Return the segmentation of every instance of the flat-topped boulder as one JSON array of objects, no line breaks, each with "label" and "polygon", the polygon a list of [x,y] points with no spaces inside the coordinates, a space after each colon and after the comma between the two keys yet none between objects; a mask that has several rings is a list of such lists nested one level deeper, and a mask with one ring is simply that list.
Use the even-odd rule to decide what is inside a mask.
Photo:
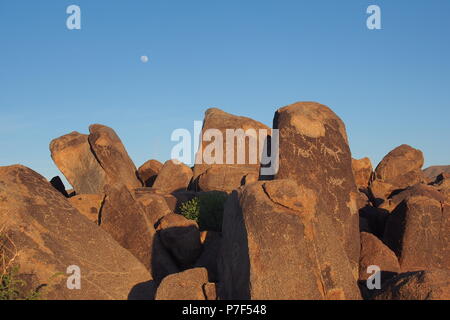
[{"label": "flat-topped boulder", "polygon": [[[257,181],[260,174],[260,156],[263,152],[261,147],[271,135],[271,129],[265,125],[255,120],[246,117],[230,114],[216,108],[211,108],[206,111],[201,134],[203,138],[196,155],[196,162],[193,172],[193,178],[200,190],[205,191],[221,191],[230,192],[244,184],[243,181],[247,180],[251,177],[252,181]],[[215,158],[213,164],[207,159],[211,155]],[[265,131],[265,135],[259,135],[261,129]],[[220,143],[218,143],[216,135],[220,135]],[[218,150],[212,151],[215,146]]]}]

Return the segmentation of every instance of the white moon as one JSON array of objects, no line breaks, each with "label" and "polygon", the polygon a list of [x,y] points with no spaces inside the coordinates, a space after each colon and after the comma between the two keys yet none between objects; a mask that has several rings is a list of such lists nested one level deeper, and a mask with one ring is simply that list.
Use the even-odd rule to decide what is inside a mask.
[{"label": "white moon", "polygon": [[147,63],[149,59],[148,58],[147,56],[141,56],[140,60],[142,61],[140,62]]}]

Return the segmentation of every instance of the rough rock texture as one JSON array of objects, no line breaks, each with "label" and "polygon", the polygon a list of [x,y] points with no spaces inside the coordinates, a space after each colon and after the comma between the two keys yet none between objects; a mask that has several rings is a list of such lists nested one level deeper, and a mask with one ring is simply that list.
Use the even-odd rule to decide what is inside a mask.
[{"label": "rough rock texture", "polygon": [[138,169],[138,175],[140,179],[146,187],[152,187],[153,184],[163,165],[162,163],[156,160],[150,160],[146,162]]},{"label": "rough rock texture", "polygon": [[352,160],[344,123],[332,110],[325,106],[314,102],[300,102],[280,109],[276,112],[274,120],[274,129],[279,129],[280,138],[279,145],[279,169],[276,179],[295,179],[300,186],[313,190],[319,195],[317,211],[330,215],[336,228],[340,240],[343,244],[352,265],[352,271],[357,279],[360,246],[359,241],[359,224],[358,209],[356,204],[357,190],[352,169]]},{"label": "rough rock texture", "polygon": [[448,173],[443,173],[439,175],[438,175],[432,185],[440,192],[443,194],[446,199],[446,201],[450,203],[450,174]]},{"label": "rough rock texture", "polygon": [[197,223],[195,221],[187,219],[181,215],[177,214],[168,214],[161,219],[157,228],[160,237],[164,245],[171,253],[181,268],[186,268],[195,263],[202,250],[200,239],[200,234]]},{"label": "rough rock texture", "polygon": [[415,195],[421,195],[427,197],[431,197],[440,196],[437,192],[438,190],[434,187],[423,184],[416,184],[416,185],[409,187],[395,195],[389,198],[378,207],[386,211],[391,212],[403,201],[410,196]]},{"label": "rough rock texture", "polygon": [[360,261],[359,280],[366,280],[372,275],[367,272],[367,267],[375,265],[381,268],[381,281],[383,282],[401,271],[396,255],[380,240],[375,236],[369,233],[361,232],[361,252]]},{"label": "rough rock texture", "polygon": [[430,181],[434,181],[439,174],[445,173],[450,174],[450,165],[446,165],[448,166],[432,166],[427,168],[423,170],[424,174]]},{"label": "rough rock texture", "polygon": [[242,165],[228,165],[226,166],[214,166],[208,169],[198,177],[198,185],[200,190],[209,191],[215,190],[216,191],[221,191],[229,193],[233,190],[238,188],[239,186],[258,181],[259,177],[259,173],[254,166]]},{"label": "rough rock texture", "polygon": [[222,235],[222,246],[219,267],[220,289],[219,298],[224,299],[359,299],[360,295],[349,261],[329,216],[317,210],[319,198],[315,192],[289,180],[276,180],[255,183],[233,192],[227,200],[224,216]]},{"label": "rough rock texture", "polygon": [[109,233],[121,245],[128,250],[151,271],[153,240],[156,231],[145,210],[140,203],[135,200],[129,190],[123,185],[108,186],[105,189],[106,196],[104,202],[101,214],[100,226]]},{"label": "rough rock texture", "polygon": [[87,195],[77,195],[68,199],[72,206],[78,210],[82,214],[88,218],[88,219],[96,224],[99,224],[99,216],[102,205],[104,199],[104,195],[94,194],[89,194]]},{"label": "rough rock texture", "polygon": [[112,184],[119,183],[123,184],[131,190],[142,186],[142,185],[137,176],[137,170],[120,139],[113,129],[99,124],[94,124],[89,127],[90,134],[88,138],[91,148],[96,158],[106,173],[107,177],[107,183]]},{"label": "rough rock texture", "polygon": [[424,176],[421,169],[424,162],[424,158],[422,152],[407,145],[401,145],[387,154],[379,164],[375,170],[374,175],[374,180],[371,184],[370,187],[375,203],[378,204],[382,202],[387,198],[395,191],[404,189],[408,187],[424,181]]},{"label": "rough rock texture", "polygon": [[410,272],[401,274],[392,279],[385,284],[380,292],[375,295],[373,299],[376,300],[450,300],[450,270],[437,270]]},{"label": "rough rock texture", "polygon": [[88,141],[88,136],[77,132],[73,132],[53,140],[50,144],[51,157],[61,172],[62,172],[77,194],[93,194],[102,193],[106,180],[106,174],[91,151],[91,148]]},{"label": "rough rock texture", "polygon": [[[150,275],[143,265],[130,253],[119,245],[110,235],[92,223],[71,206],[69,202],[47,182],[45,178],[28,168],[19,165],[7,167],[0,167],[0,227],[3,231],[2,248],[7,256],[11,257],[17,254],[14,263],[20,264],[20,272],[30,276],[34,287],[49,283],[42,298],[49,299],[126,299],[135,285],[151,280]],[[66,284],[68,277],[65,270],[72,265],[79,265],[81,273],[81,290],[68,290]],[[54,277],[58,272],[63,274]]]},{"label": "rough rock texture", "polygon": [[217,287],[216,283],[206,283],[203,285],[203,289],[205,296],[206,300],[217,300]]},{"label": "rough rock texture", "polygon": [[172,213],[172,210],[170,209],[164,196],[153,192],[153,190],[148,190],[148,188],[140,188],[134,190],[134,196],[137,201],[143,206],[147,213],[148,218],[149,218],[152,225],[154,225],[163,217],[168,214]]},{"label": "rough rock texture", "polygon": [[163,279],[157,290],[155,300],[206,300],[205,294],[203,288],[204,284],[208,283],[208,278],[206,269],[202,268],[196,268],[194,269],[190,269],[180,273],[170,275]]},{"label": "rough rock texture", "polygon": [[372,176],[373,170],[372,164],[369,158],[358,159],[352,159],[352,168],[354,175],[356,184],[359,190],[366,190],[368,187],[370,180]]},{"label": "rough rock texture", "polygon": [[186,165],[175,160],[167,160],[161,169],[152,187],[159,190],[164,193],[170,193],[187,189],[192,178],[192,169]]},{"label": "rough rock texture", "polygon": [[400,266],[402,271],[428,270],[432,268],[450,268],[450,206],[439,192],[420,188],[417,193],[408,194],[390,215],[387,221],[383,241],[398,255]]},{"label": "rough rock texture", "polygon": [[[259,122],[249,118],[230,114],[216,108],[211,108],[206,111],[202,131],[202,142],[196,155],[196,163],[194,167],[194,181],[199,182],[198,187],[203,191],[222,191],[229,192],[241,186],[244,179],[248,177],[254,180],[254,177],[259,177],[260,169],[260,158],[259,156],[262,152],[260,144],[264,143],[266,139],[259,141],[258,130],[263,129],[267,131],[267,135],[271,136],[271,129],[265,125]],[[221,150],[223,158],[218,157],[217,161],[222,163],[207,163],[202,155],[210,154],[209,149],[213,147],[215,141],[213,137],[211,141],[206,141],[204,134],[211,129],[215,129],[221,132],[224,141]],[[250,140],[247,136],[242,144],[245,157],[238,163],[238,144],[239,138],[235,137],[231,137],[227,139],[227,129],[237,130],[242,129],[243,138],[246,131],[250,129],[255,130],[256,137],[255,141],[257,148],[252,149],[258,153],[250,152],[251,148]],[[233,163],[227,163],[227,147],[230,152],[234,152],[234,157],[231,157]],[[200,175],[202,177],[199,181]]]}]

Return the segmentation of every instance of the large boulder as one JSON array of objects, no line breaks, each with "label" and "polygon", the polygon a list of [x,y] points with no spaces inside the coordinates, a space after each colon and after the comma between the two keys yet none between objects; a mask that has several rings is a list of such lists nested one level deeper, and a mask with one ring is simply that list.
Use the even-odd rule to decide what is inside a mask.
[{"label": "large boulder", "polygon": [[152,253],[155,230],[151,220],[149,218],[146,211],[139,202],[135,200],[128,188],[123,185],[108,185],[105,189],[106,194],[100,217],[100,226],[105,230],[122,246],[127,249],[151,271],[152,262]]},{"label": "large boulder", "polygon": [[142,186],[142,184],[137,176],[137,171],[135,166],[128,154],[122,142],[114,130],[106,126],[98,124],[94,124],[89,127],[90,134],[88,138],[91,148],[101,166],[105,170],[107,177],[107,183],[112,184],[119,183],[123,184],[130,189],[138,188]]},{"label": "large boulder", "polygon": [[203,290],[204,285],[208,283],[208,275],[206,269],[202,268],[194,268],[175,274],[170,275],[163,279],[157,290],[155,300],[206,300],[204,289]]},{"label": "large boulder", "polygon": [[166,193],[170,193],[187,189],[192,178],[193,173],[191,168],[184,164],[178,161],[174,160],[167,160],[161,169],[153,185],[153,189],[157,189],[161,192]]},{"label": "large boulder", "polygon": [[150,160],[146,162],[138,169],[138,175],[140,179],[146,187],[152,187],[153,184],[163,165],[162,163],[156,160]]},{"label": "large boulder", "polygon": [[374,201],[377,205],[381,203],[386,199],[394,192],[398,192],[398,190],[406,189],[408,186],[412,186],[425,180],[421,169],[423,165],[424,161],[423,153],[419,150],[413,148],[407,145],[401,145],[390,152],[384,157],[375,170],[374,175],[374,180],[371,182],[370,187]]},{"label": "large boulder", "polygon": [[234,191],[227,200],[223,223],[221,253],[219,260],[220,299],[255,299],[259,300],[294,299],[305,300],[328,299],[360,299],[360,294],[348,258],[329,216],[318,210],[318,196],[315,192],[289,180],[276,180],[264,182],[257,182]]},{"label": "large boulder", "polygon": [[229,165],[225,166],[213,166],[200,175],[197,180],[198,186],[201,190],[209,191],[214,190],[229,193],[240,186],[243,185],[258,181],[259,177],[259,173],[254,166],[242,165]]},{"label": "large boulder", "polygon": [[174,212],[168,206],[166,198],[162,195],[156,193],[148,188],[140,188],[134,190],[134,198],[143,206],[147,213],[147,217],[149,218],[152,225],[156,225],[159,220],[166,215]]},{"label": "large boulder", "polygon": [[95,156],[92,154],[90,145],[88,141],[88,135],[81,134],[76,131],[53,140],[50,145],[51,156],[56,165],[73,187],[77,194],[93,194],[102,193],[106,180],[106,174],[104,170],[98,162]]},{"label": "large boulder", "polygon": [[193,265],[199,256],[202,250],[200,239],[200,234],[197,223],[195,221],[187,219],[181,215],[177,214],[168,214],[161,219],[157,227],[159,235],[163,244],[175,259],[181,268],[185,269]]},{"label": "large boulder", "polygon": [[446,201],[450,203],[450,173],[443,173],[439,175],[438,175],[435,180],[432,184],[437,190],[443,194],[446,199]]},{"label": "large boulder", "polygon": [[375,236],[369,233],[361,232],[361,252],[360,261],[359,280],[367,280],[372,274],[367,272],[369,266],[378,266],[381,271],[381,281],[383,282],[400,272],[400,267],[395,253],[388,248],[384,243]]},{"label": "large boulder", "polygon": [[383,240],[398,256],[401,269],[403,272],[408,271],[427,270],[433,268],[450,268],[450,205],[445,200],[442,194],[435,190],[430,190],[423,187],[416,189],[416,192],[406,191],[405,197],[390,215],[387,221]]},{"label": "large boulder", "polygon": [[319,195],[317,212],[329,214],[338,233],[339,241],[343,244],[352,265],[352,269],[356,279],[358,274],[359,254],[360,247],[359,240],[359,223],[358,210],[356,202],[358,195],[352,168],[352,159],[344,123],[333,111],[326,106],[312,102],[299,102],[280,109],[276,112],[274,119],[274,129],[279,129],[279,169],[275,179],[295,179],[300,186],[313,190]]},{"label": "large boulder", "polygon": [[96,194],[89,194],[85,195],[76,195],[68,199],[72,206],[85,216],[91,221],[95,223],[95,224],[99,224],[99,217],[102,206],[103,205],[104,195]]},{"label": "large boulder", "polygon": [[[194,167],[194,180],[202,191],[221,191],[230,192],[244,184],[243,181],[250,179],[257,180],[260,174],[260,156],[263,152],[261,146],[271,134],[270,128],[259,122],[249,118],[230,114],[216,108],[211,108],[206,111],[201,134],[202,139],[196,157],[196,163]],[[224,144],[218,144],[215,138],[210,139],[209,135],[211,132],[214,137],[215,133],[220,134]],[[205,155],[214,154],[216,158],[213,164],[205,156]],[[266,130],[266,136],[259,136],[260,130]],[[238,157],[238,150],[242,151],[241,158]],[[220,150],[211,152],[214,146]],[[227,162],[227,149],[230,156]],[[255,148],[251,148],[252,144],[252,140]],[[222,152],[222,158],[218,155]],[[264,138],[264,142],[259,140]],[[239,144],[243,147],[238,148]]]},{"label": "large boulder", "polygon": [[[20,267],[19,273],[28,276],[30,287],[46,286],[41,291],[43,299],[126,299],[135,286],[151,280],[151,276],[143,265],[128,251],[123,248],[107,233],[91,222],[70,205],[67,199],[52,187],[45,178],[28,168],[17,165],[8,167],[0,167],[0,228],[2,232],[1,247],[7,261],[15,257],[13,262]],[[66,273],[69,266],[78,266],[81,274],[81,289],[69,289],[66,284],[70,275]]]},{"label": "large boulder", "polygon": [[396,276],[385,284],[380,292],[376,292],[373,298],[375,300],[450,300],[450,270],[444,270],[434,269],[436,270],[409,272]]},{"label": "large boulder", "polygon": [[414,195],[419,196],[419,195],[427,197],[435,197],[435,196],[439,197],[438,191],[435,187],[423,184],[416,184],[416,185],[409,187],[387,199],[377,208],[384,210],[388,212],[392,212],[397,206],[407,198]]},{"label": "large boulder", "polygon": [[369,158],[365,157],[367,158],[357,159],[352,159],[352,169],[354,174],[355,180],[355,182],[359,190],[365,190],[367,189],[372,176],[373,171],[372,164]]}]

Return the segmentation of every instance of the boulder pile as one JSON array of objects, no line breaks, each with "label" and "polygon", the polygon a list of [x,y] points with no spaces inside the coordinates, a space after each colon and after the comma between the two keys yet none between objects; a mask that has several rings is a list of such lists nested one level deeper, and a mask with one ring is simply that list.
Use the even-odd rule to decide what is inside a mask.
[{"label": "boulder pile", "polygon": [[[403,144],[387,154],[374,170],[370,158],[353,159],[345,125],[329,107],[315,102],[300,102],[278,109],[275,113],[272,128],[249,118],[233,115],[215,108],[206,110],[202,131],[202,138],[193,168],[174,159],[162,163],[152,159],[136,167],[116,132],[111,128],[98,124],[90,125],[88,134],[72,132],[50,142],[50,156],[73,189],[66,188],[59,176],[49,181],[33,170],[20,165],[0,167],[0,275],[19,278],[20,288],[0,287],[2,292],[15,292],[13,298],[76,299],[236,300],[357,300],[364,299],[385,300],[450,299],[450,176],[447,166],[432,167],[423,171],[424,157],[422,151]],[[211,152],[211,132],[228,139],[229,129],[250,135],[240,141],[247,157],[228,156],[239,148],[239,137],[234,135]],[[269,175],[262,173],[265,165],[262,154],[270,149],[277,171]],[[211,163],[202,158],[209,152],[217,161]]]}]

